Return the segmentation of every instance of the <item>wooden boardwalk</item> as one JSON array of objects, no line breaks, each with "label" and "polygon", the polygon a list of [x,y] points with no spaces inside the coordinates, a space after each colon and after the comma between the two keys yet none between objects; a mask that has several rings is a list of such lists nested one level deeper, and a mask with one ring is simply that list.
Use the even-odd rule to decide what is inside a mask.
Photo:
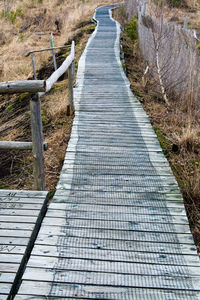
[{"label": "wooden boardwalk", "polygon": [[99,23],[96,30],[90,39],[80,61],[75,92],[76,112],[72,133],[57,191],[45,217],[25,272],[16,300],[41,299],[76,299],[157,300],[193,300],[200,299],[200,265],[189,227],[181,195],[177,184],[167,161],[164,156],[148,118],[129,88],[129,83],[123,72],[119,57],[119,26],[111,17],[110,7],[103,7],[96,10],[96,18]]},{"label": "wooden boardwalk", "polygon": [[14,191],[0,190],[0,300],[12,299],[11,295],[13,295],[17,288],[23,271],[33,245],[41,223],[41,220],[46,211],[47,203],[47,192],[23,191]]}]

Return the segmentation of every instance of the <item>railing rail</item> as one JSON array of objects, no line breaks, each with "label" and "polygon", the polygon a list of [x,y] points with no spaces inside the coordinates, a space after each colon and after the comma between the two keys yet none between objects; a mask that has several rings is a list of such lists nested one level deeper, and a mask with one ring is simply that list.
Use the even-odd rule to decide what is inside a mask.
[{"label": "railing rail", "polygon": [[13,94],[17,93],[30,92],[31,96],[30,104],[31,120],[31,124],[32,142],[4,141],[0,141],[0,150],[6,150],[10,149],[21,150],[32,150],[34,161],[33,160],[34,185],[35,190],[45,190],[45,177],[44,154],[44,150],[48,150],[48,144],[43,141],[43,134],[41,112],[41,105],[40,96],[42,96],[46,93],[50,91],[54,83],[68,70],[69,103],[67,107],[67,115],[71,115],[74,111],[73,96],[73,84],[74,70],[75,48],[75,44],[73,40],[71,47],[71,52],[60,67],[46,80],[30,80],[18,81],[0,82],[0,94]]},{"label": "railing rail", "polygon": [[0,85],[0,94],[11,94],[27,92],[34,93],[38,92],[42,92],[46,91],[46,81],[42,80],[25,80],[23,81],[15,81],[1,82]]}]

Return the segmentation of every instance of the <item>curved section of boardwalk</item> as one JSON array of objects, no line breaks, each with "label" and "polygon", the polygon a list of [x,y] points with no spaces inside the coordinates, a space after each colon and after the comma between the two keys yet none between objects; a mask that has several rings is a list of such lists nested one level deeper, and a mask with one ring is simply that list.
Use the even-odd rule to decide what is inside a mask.
[{"label": "curved section of boardwalk", "polygon": [[119,59],[119,25],[111,18],[110,7],[101,7],[96,12],[96,18],[99,23],[80,60],[75,94],[76,98],[76,113],[72,133],[56,195],[45,218],[27,267],[17,299],[112,299],[123,300],[127,299],[142,300],[192,300],[200,299],[200,267],[181,196],[176,182],[160,147],[149,121],[140,104],[130,91],[129,83],[124,74]]}]

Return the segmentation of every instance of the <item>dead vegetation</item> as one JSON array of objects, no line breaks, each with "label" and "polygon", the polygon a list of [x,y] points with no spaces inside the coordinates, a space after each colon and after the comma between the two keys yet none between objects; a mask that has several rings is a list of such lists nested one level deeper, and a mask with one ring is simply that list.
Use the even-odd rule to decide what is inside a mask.
[{"label": "dead vegetation", "polygon": [[122,43],[125,56],[125,65],[127,75],[131,83],[131,87],[134,93],[142,104],[150,119],[165,154],[170,163],[184,197],[184,201],[194,239],[200,253],[200,144],[199,140],[200,134],[200,105],[192,101],[193,97],[191,95],[184,101],[177,97],[170,97],[170,107],[168,107],[160,96],[155,90],[154,86],[150,77],[147,77],[144,81],[144,74],[146,66],[139,48],[138,40],[132,41],[127,35],[126,27],[131,23],[124,15],[123,8],[120,8],[115,11],[115,16],[123,25],[125,29],[122,38]]},{"label": "dead vegetation", "polygon": [[[12,1],[6,0],[4,1],[0,1],[0,28],[4,28],[3,29],[0,35],[0,56],[1,60],[0,65],[0,81],[13,80],[22,80],[31,76],[32,72],[32,68],[30,58],[24,58],[25,53],[30,50],[35,49],[45,48],[50,45],[50,33],[54,32],[55,45],[62,45],[76,33],[78,24],[90,19],[93,15],[95,8],[99,5],[111,2],[111,0],[91,0],[87,1],[77,0],[20,0]],[[42,63],[47,62],[48,55],[44,52],[36,56],[36,65],[38,70],[41,67]],[[57,24],[58,22],[60,31],[59,33]]]},{"label": "dead vegetation", "polygon": [[[0,22],[5,34],[6,38],[0,48],[1,64],[0,80],[14,80],[31,79],[33,76],[30,57],[25,59],[24,54],[29,50],[50,47],[49,41],[50,32],[57,30],[55,20],[59,20],[61,34],[54,36],[56,46],[65,44],[70,45],[73,38],[76,42],[76,66],[88,39],[95,27],[90,20],[94,13],[95,8],[99,5],[110,3],[111,1],[96,0],[94,1],[50,1],[46,0],[40,1],[16,1],[11,3],[10,11],[16,12],[17,8],[21,5],[24,16],[17,16],[13,23],[2,14]],[[66,112],[68,101],[67,87],[68,81],[64,75],[54,86],[51,92],[46,95],[42,100],[42,117],[44,136],[44,140],[48,142],[50,148],[45,153],[46,181],[46,188],[49,192],[54,190],[58,180],[71,130],[73,119],[66,116]],[[0,140],[23,141],[31,141],[29,102],[30,96],[27,92],[21,95],[6,95],[0,97]],[[30,151],[1,151],[0,156],[0,188],[15,189],[33,189],[32,158]],[[50,52],[40,54],[36,56],[36,66],[38,79],[46,79],[53,71],[53,60]],[[66,50],[58,51],[57,56],[58,66],[62,63],[69,53],[69,48]],[[4,9],[3,2],[0,0],[0,11]],[[24,37],[20,41],[20,30]]]}]

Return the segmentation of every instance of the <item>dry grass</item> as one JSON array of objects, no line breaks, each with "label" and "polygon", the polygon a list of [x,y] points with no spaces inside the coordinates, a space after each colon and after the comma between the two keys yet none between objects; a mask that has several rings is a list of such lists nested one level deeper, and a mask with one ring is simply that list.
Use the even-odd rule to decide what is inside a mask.
[{"label": "dry grass", "polygon": [[[198,0],[185,0],[185,5],[182,7],[175,7],[171,8],[169,5],[170,0],[164,0],[159,3],[164,3],[164,7],[163,10],[166,21],[167,20],[177,24],[183,25],[186,17],[190,18],[189,19],[189,27],[192,28],[196,29],[200,32],[200,1]],[[148,2],[148,6],[151,10],[152,15],[156,15],[157,10],[157,6],[154,4],[160,1],[155,1],[150,0],[146,2]]]},{"label": "dry grass", "polygon": [[[32,69],[30,57],[26,58],[24,56],[26,52],[32,49],[39,49],[50,46],[49,38],[51,32],[56,32],[56,28],[55,21],[58,20],[60,25],[61,34],[54,37],[55,45],[63,45],[67,40],[71,38],[74,33],[74,28],[83,21],[90,19],[93,15],[95,8],[99,5],[113,2],[110,0],[91,0],[87,1],[75,0],[65,0],[61,1],[57,0],[43,0],[41,5],[38,0],[17,0],[11,2],[13,3],[11,8],[14,12],[21,7],[24,16],[17,16],[15,21],[13,23],[1,15],[0,26],[4,31],[0,34],[0,55],[1,59],[0,68],[0,81],[24,79],[32,75]],[[37,70],[41,67],[42,63],[47,62],[47,56],[45,52],[36,56]],[[2,14],[4,7],[3,2],[0,0],[0,14]],[[30,27],[20,33],[21,28],[30,24]],[[38,32],[44,33],[38,35]]]}]

